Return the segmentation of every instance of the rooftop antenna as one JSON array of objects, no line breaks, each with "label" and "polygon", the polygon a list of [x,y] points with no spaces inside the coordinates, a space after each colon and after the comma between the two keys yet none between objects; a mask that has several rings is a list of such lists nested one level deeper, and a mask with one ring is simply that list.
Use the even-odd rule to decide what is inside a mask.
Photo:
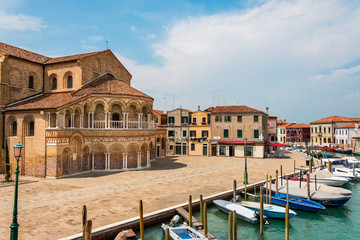
[{"label": "rooftop antenna", "polygon": [[108,43],[109,43],[106,39],[106,50],[108,50]]}]

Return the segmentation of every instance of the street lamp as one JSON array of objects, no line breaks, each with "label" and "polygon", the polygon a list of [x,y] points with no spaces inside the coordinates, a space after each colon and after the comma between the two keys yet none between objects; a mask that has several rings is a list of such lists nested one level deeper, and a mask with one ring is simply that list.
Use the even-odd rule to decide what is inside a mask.
[{"label": "street lamp", "polygon": [[243,139],[245,140],[244,147],[245,164],[244,180],[244,182],[242,183],[247,184],[248,184],[248,180],[247,167],[247,138]]},{"label": "street lamp", "polygon": [[18,142],[19,143],[14,146],[13,145],[14,151],[14,155],[16,159],[17,163],[16,171],[15,172],[16,176],[15,189],[14,206],[13,213],[13,220],[11,226],[10,225],[11,231],[11,240],[17,240],[18,238],[18,229],[19,225],[17,222],[17,210],[18,190],[18,184],[19,164],[19,160],[22,155],[22,149],[25,147]]}]

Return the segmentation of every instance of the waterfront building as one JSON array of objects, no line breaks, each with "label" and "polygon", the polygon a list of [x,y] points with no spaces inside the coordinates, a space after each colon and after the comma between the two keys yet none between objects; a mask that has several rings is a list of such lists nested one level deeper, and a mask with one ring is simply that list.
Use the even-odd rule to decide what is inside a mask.
[{"label": "waterfront building", "polygon": [[335,116],[330,116],[310,123],[311,141],[315,146],[334,146],[335,144],[335,128],[343,126],[353,122],[355,119],[345,117]]},{"label": "waterfront building", "polygon": [[356,136],[358,137],[353,137],[352,140],[352,147],[353,153],[358,154],[356,155],[360,155],[360,136]]},{"label": "waterfront building", "polygon": [[286,127],[286,143],[289,144],[296,144],[300,146],[308,146],[308,144],[310,141],[310,125],[303,123],[293,123],[295,124],[290,124],[290,125]]},{"label": "waterfront building", "polygon": [[243,105],[236,105],[234,106],[224,106],[210,107],[207,111],[211,113],[211,130],[212,134],[211,141],[211,155],[237,157],[244,157],[244,150],[245,138],[247,138],[247,156],[259,158],[264,158],[265,154],[268,122],[267,121],[267,114],[259,110]]},{"label": "waterfront building", "polygon": [[281,121],[281,122],[277,127],[277,141],[280,143],[284,143],[282,144],[286,143],[286,135],[287,127],[291,126],[291,125],[295,123],[289,123],[285,121]]},{"label": "waterfront building", "polygon": [[167,112],[167,141],[168,145],[167,152],[168,154],[183,155],[188,155],[189,137],[189,124],[192,111],[180,108],[178,108]]},{"label": "waterfront building", "polygon": [[[25,147],[24,154],[20,162],[20,168],[21,174],[44,177],[58,177],[90,171],[115,171],[133,169],[140,169],[149,167],[151,159],[165,155],[166,137],[166,130],[155,130],[155,119],[152,113],[153,98],[131,87],[132,76],[128,71],[110,50],[53,58],[48,57],[6,44],[0,42],[0,62],[1,106],[4,122],[0,122],[1,128],[5,130],[1,135],[2,144],[6,138],[10,147],[19,142]],[[11,153],[10,159],[13,170],[16,162]],[[5,162],[2,155],[1,163]]]},{"label": "waterfront building", "polygon": [[277,127],[277,116],[274,116],[268,115],[268,141],[272,143],[278,142],[277,141],[277,135],[276,131]]},{"label": "waterfront building", "polygon": [[356,137],[360,136],[360,134],[359,123],[351,123],[340,127],[337,127],[335,130],[335,145],[339,147],[347,149],[350,148],[352,149],[353,147],[353,143],[352,139],[355,137]]},{"label": "waterfront building", "polygon": [[210,116],[210,112],[201,111],[199,106],[198,111],[191,113],[190,117],[190,123],[188,131],[189,131],[188,139],[190,146],[188,153],[191,156],[210,156],[210,143],[211,137]]}]

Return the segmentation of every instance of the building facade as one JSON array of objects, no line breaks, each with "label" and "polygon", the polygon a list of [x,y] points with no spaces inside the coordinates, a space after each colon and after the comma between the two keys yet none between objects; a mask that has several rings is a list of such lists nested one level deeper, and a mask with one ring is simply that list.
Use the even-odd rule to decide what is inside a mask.
[{"label": "building facade", "polygon": [[238,105],[236,106],[218,106],[207,109],[211,114],[211,130],[212,134],[211,143],[212,155],[236,157],[243,157],[244,155],[245,138],[247,138],[247,156],[259,158],[264,158],[265,154],[267,133],[267,114],[261,111],[242,105]]},{"label": "building facade", "polygon": [[190,146],[189,153],[190,156],[210,156],[210,144],[211,136],[210,117],[210,113],[205,111],[201,111],[199,107],[198,111],[191,114],[189,129],[189,136],[188,138]]},{"label": "building facade", "polygon": [[352,139],[355,137],[356,137],[360,136],[360,134],[359,123],[351,123],[341,127],[337,127],[335,130],[335,140],[336,146],[348,149],[352,149],[353,147],[353,143]]},{"label": "building facade", "polygon": [[167,154],[184,155],[188,155],[189,141],[189,123],[192,112],[186,109],[178,108],[167,112],[167,126],[168,150]]},{"label": "building facade", "polygon": [[286,143],[287,126],[288,127],[290,126],[295,123],[291,123],[283,122],[282,124],[278,125],[277,130],[277,138],[279,143],[284,143],[282,144]]},{"label": "building facade", "polygon": [[[9,148],[19,142],[24,146],[24,154],[20,162],[20,168],[21,174],[43,177],[58,177],[82,173],[88,171],[114,171],[148,168],[151,159],[165,155],[166,137],[166,131],[155,130],[155,120],[152,109],[153,99],[149,96],[131,87],[131,75],[110,50],[53,58],[47,57],[5,44],[0,43],[0,68],[1,96],[4,118],[4,131],[1,137],[3,142],[6,138]],[[10,153],[11,166],[14,171],[16,161]]]},{"label": "building facade", "polygon": [[286,127],[286,143],[289,144],[295,144],[302,146],[308,146],[308,145],[310,141],[310,125],[302,123],[294,123],[296,124],[292,124]]}]

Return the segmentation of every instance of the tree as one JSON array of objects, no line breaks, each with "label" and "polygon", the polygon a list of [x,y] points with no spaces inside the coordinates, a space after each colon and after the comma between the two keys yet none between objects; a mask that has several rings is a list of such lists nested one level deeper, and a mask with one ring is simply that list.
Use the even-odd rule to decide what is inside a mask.
[{"label": "tree", "polygon": [[9,151],[7,142],[7,138],[5,141],[5,178],[8,183],[10,180],[10,166],[9,155]]}]

